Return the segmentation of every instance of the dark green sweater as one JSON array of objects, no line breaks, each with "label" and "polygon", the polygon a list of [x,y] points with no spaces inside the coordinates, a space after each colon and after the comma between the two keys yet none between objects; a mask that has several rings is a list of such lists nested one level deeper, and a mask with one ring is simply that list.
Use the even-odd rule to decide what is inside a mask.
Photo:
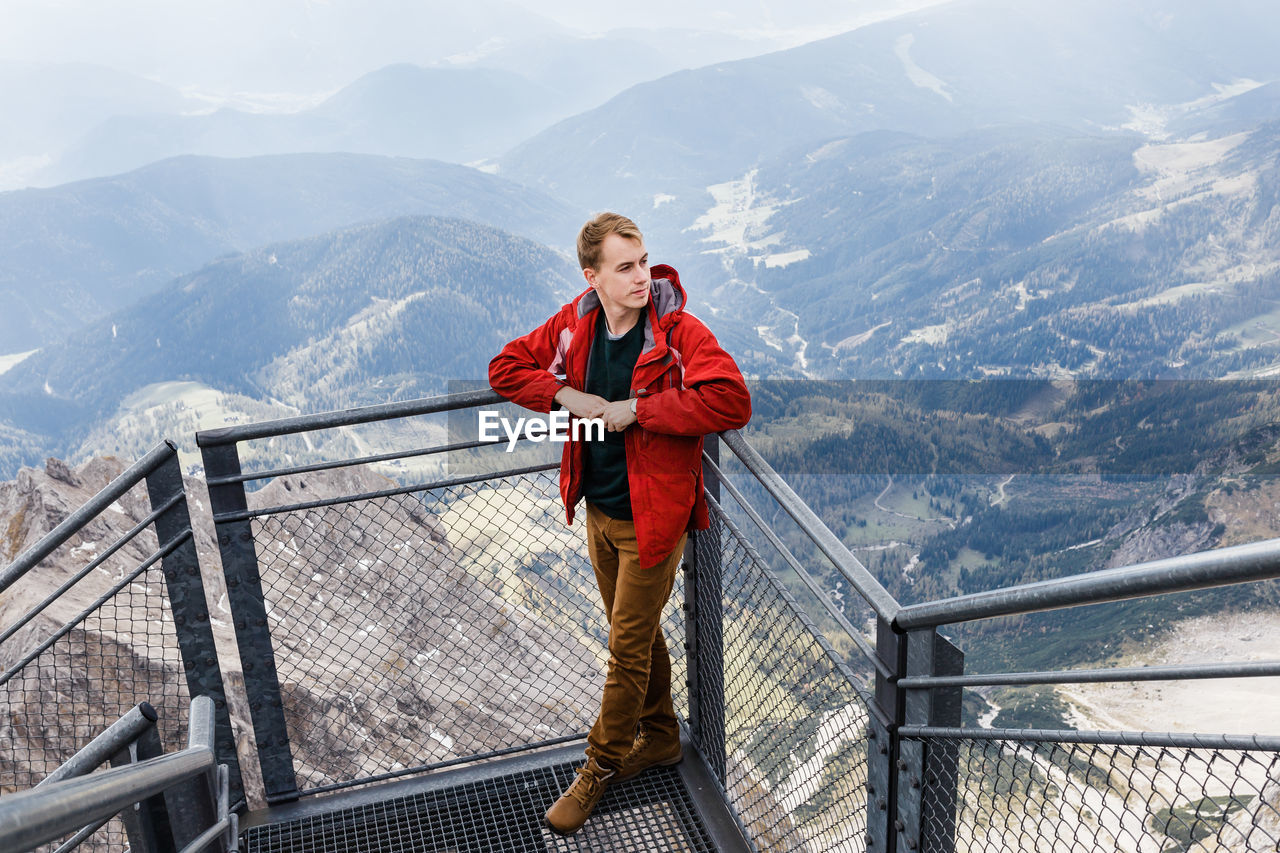
[{"label": "dark green sweater", "polygon": [[[618,340],[610,340],[603,310],[601,310],[589,357],[586,392],[597,395],[610,402],[630,399],[631,379],[644,341],[643,326],[646,320],[643,314],[635,325]],[[586,441],[583,492],[585,498],[611,518],[633,520],[627,474],[624,438],[625,432],[606,432],[604,440]]]}]

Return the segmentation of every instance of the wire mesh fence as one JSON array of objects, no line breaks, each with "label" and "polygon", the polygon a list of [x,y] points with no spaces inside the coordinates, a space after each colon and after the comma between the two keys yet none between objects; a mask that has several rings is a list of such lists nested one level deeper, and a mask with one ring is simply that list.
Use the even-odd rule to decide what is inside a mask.
[{"label": "wire mesh fence", "polygon": [[[255,519],[254,530],[298,788],[303,791],[352,784],[496,752],[583,736],[596,717],[607,658],[607,627],[578,520],[572,529],[564,526],[556,479],[545,472],[279,513]],[[663,623],[669,636],[682,637],[681,586],[677,585]]]},{"label": "wire mesh fence", "polygon": [[[0,633],[8,635],[0,645],[0,793],[32,788],[140,701],[152,703],[159,715],[158,730],[166,752],[185,747],[188,697],[182,659],[167,595],[154,532],[149,528],[121,535],[119,531],[144,519],[151,508],[141,484],[116,501],[106,515],[115,517],[94,519],[6,592],[0,611]],[[112,821],[84,844],[84,850],[123,849],[127,844],[118,822]],[[62,582],[68,588],[58,597],[47,595]]]},{"label": "wire mesh fence", "polygon": [[[923,791],[924,810],[944,817],[922,827],[922,851],[1121,851],[1125,853],[1194,853],[1280,850],[1280,753],[1258,751],[1012,740],[929,739]],[[959,756],[958,797],[937,783],[947,775],[947,762]],[[947,823],[954,816],[954,836]]]},{"label": "wire mesh fence", "polygon": [[[355,785],[499,752],[583,736],[595,719],[607,663],[607,627],[579,522],[566,528],[554,471],[536,473],[270,513],[252,522],[298,790],[305,792]],[[858,850],[865,823],[865,705],[838,656],[733,524],[719,515],[713,537],[698,537],[699,561],[721,560],[724,593],[713,609],[722,613],[727,796],[761,850]],[[689,717],[686,657],[685,578],[680,574],[662,620],[672,655],[674,701],[679,714]]]},{"label": "wire mesh fence", "polygon": [[867,706],[858,686],[862,674],[851,672],[793,598],[777,575],[768,569],[741,530],[717,510],[713,529],[718,528],[724,587],[724,689],[728,800],[740,817],[750,839],[762,851],[862,851],[866,825]]}]

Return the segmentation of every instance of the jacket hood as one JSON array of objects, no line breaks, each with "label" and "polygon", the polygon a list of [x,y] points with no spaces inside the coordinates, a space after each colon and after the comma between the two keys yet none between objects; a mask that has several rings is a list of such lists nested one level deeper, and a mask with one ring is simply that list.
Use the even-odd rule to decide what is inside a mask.
[{"label": "jacket hood", "polygon": [[[687,295],[680,284],[677,271],[668,265],[660,264],[651,267],[651,282],[650,301],[660,325],[665,326],[678,322],[687,302]],[[574,300],[576,315],[579,319],[602,305],[595,290],[589,287]]]}]

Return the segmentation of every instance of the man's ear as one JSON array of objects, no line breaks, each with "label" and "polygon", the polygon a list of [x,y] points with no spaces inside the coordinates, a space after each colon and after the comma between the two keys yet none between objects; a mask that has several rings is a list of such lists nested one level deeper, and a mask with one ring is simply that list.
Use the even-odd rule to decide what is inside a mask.
[{"label": "man's ear", "polygon": [[585,279],[590,287],[595,288],[597,285],[597,272],[593,268],[587,267],[582,270]]}]

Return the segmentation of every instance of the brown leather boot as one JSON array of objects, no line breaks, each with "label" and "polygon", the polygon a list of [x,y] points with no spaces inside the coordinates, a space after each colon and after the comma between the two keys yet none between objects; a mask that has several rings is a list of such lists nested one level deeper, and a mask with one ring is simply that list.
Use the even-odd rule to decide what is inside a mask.
[{"label": "brown leather boot", "polygon": [[577,769],[577,776],[572,784],[548,810],[545,815],[548,826],[555,832],[565,835],[572,834],[582,827],[603,795],[610,781],[616,777],[616,771],[603,768],[591,757],[586,765]]},{"label": "brown leather boot", "polygon": [[615,781],[623,781],[631,778],[654,766],[671,766],[679,763],[683,756],[682,748],[678,734],[671,740],[661,740],[653,737],[642,725],[638,731],[637,736],[632,748],[625,758],[617,774]]}]

